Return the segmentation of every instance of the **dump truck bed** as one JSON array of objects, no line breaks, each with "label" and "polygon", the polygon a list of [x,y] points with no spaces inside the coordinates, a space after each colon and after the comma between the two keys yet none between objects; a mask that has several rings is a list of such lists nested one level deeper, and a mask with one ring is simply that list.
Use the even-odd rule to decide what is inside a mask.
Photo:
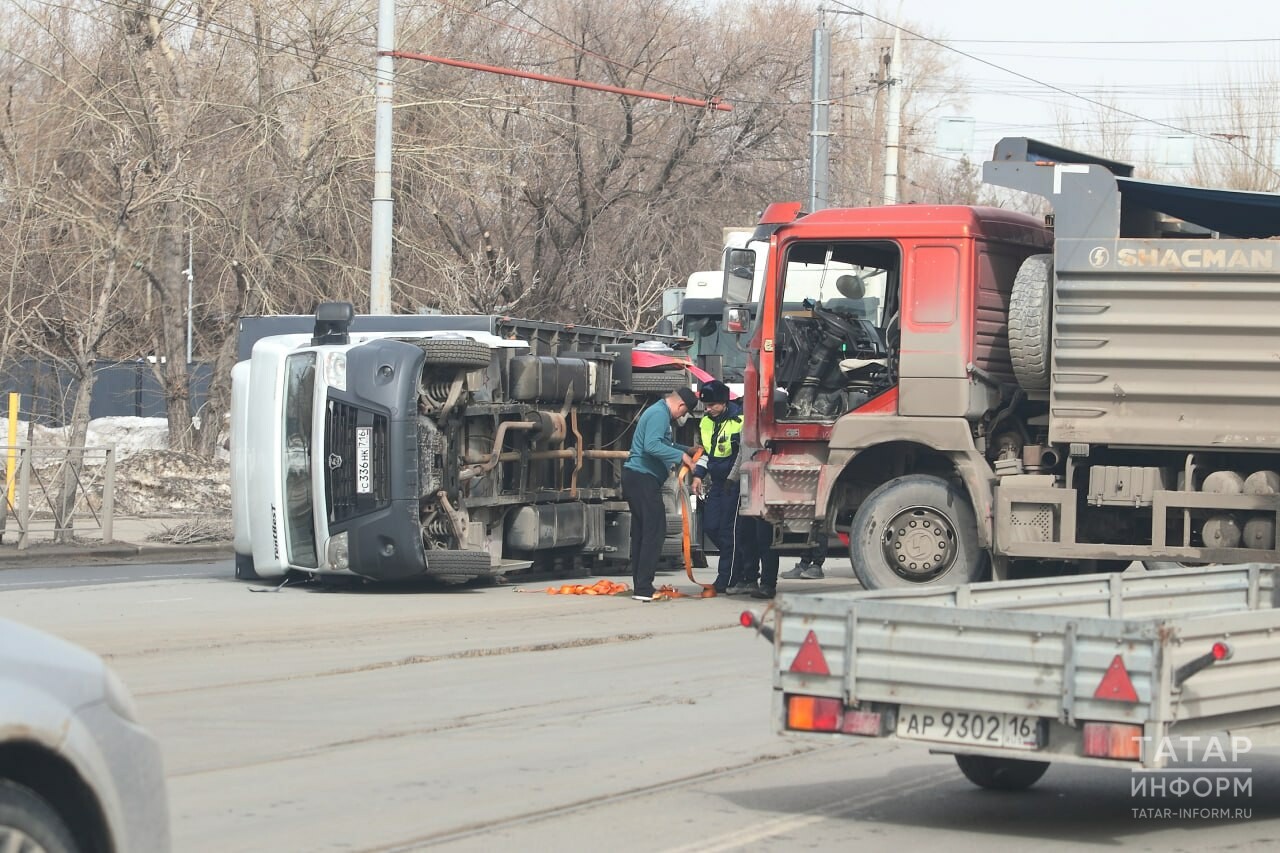
[{"label": "dump truck bed", "polygon": [[[775,707],[782,731],[795,731],[788,704],[794,696],[838,699],[842,708],[836,732],[919,740],[944,751],[1044,761],[1115,762],[1116,758],[1085,749],[1086,733],[1145,738],[1148,746],[1165,738],[1224,732],[1249,737],[1253,744],[1273,743],[1280,716],[1280,610],[1275,609],[1276,565],[1244,565],[966,585],[932,590],[785,596],[779,600],[776,638]],[[1134,760],[1147,767],[1161,767],[1165,757],[1146,746]],[[1216,651],[1225,658],[1190,673],[1191,663]]]}]

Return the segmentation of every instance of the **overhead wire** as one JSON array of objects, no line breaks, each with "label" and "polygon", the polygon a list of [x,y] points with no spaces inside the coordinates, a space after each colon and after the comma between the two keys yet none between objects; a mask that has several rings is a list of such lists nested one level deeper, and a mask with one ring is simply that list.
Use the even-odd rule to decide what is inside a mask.
[{"label": "overhead wire", "polygon": [[1080,100],[1100,108],[1185,134],[1199,137],[1228,147],[1273,175],[1280,177],[1280,172],[1273,167],[1237,145],[1231,140],[1209,133],[1148,117],[1056,85],[995,63],[953,46],[944,41],[917,33],[904,26],[889,21],[841,0],[829,0],[837,5],[919,40],[927,42],[989,67],[1066,96]]}]

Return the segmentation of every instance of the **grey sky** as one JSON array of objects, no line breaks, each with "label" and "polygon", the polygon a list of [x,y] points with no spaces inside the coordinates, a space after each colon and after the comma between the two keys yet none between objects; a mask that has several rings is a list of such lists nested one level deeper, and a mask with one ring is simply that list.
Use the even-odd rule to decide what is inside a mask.
[{"label": "grey sky", "polygon": [[[901,19],[906,28],[928,33],[959,52],[947,51],[953,66],[968,82],[969,104],[947,112],[974,117],[975,131],[970,157],[979,162],[989,157],[995,141],[1006,135],[1025,135],[1058,142],[1058,112],[1067,111],[1067,121],[1095,125],[1099,116],[1131,128],[1132,155],[1153,165],[1162,137],[1187,126],[1186,115],[1220,111],[1222,85],[1230,80],[1257,84],[1280,75],[1280,16],[1273,3],[1260,0],[1222,0],[1209,4],[1187,0],[1165,0],[1159,3],[1130,0],[1078,0],[1063,4],[1018,5],[990,0],[901,0],[878,4],[819,0],[818,5],[830,8],[860,8],[887,20]],[[1135,116],[1106,110],[1072,94],[1115,105]],[[1197,140],[1196,145],[1214,145],[1213,141]]]}]

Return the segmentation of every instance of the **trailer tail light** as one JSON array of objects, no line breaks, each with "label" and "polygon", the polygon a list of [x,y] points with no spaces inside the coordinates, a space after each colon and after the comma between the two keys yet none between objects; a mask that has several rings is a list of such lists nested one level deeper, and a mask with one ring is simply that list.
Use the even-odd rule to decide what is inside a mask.
[{"label": "trailer tail light", "polygon": [[1228,660],[1233,656],[1233,649],[1226,641],[1216,641],[1211,647],[1210,651],[1184,664],[1176,669],[1173,676],[1174,686],[1180,688],[1185,681],[1197,673],[1221,661]]},{"label": "trailer tail light", "polygon": [[850,709],[845,712],[840,730],[844,733],[878,737],[884,735],[883,716],[879,711],[856,710]]},{"label": "trailer tail light", "polygon": [[797,695],[789,695],[787,699],[787,727],[794,730],[835,732],[840,730],[844,704],[839,699]]},{"label": "trailer tail light", "polygon": [[1087,722],[1083,724],[1083,751],[1086,756],[1122,760],[1140,761],[1143,732],[1142,726],[1130,724]]}]

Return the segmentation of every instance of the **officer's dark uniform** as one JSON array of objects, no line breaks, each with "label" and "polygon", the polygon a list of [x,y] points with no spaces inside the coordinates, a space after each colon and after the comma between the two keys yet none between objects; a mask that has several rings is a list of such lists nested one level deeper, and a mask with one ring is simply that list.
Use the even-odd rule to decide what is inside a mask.
[{"label": "officer's dark uniform", "polygon": [[714,587],[722,593],[729,585],[735,545],[734,529],[737,513],[739,491],[738,484],[727,479],[738,454],[743,423],[742,411],[738,404],[729,401],[729,389],[721,382],[712,380],[703,385],[700,394],[703,403],[727,403],[726,409],[718,419],[705,414],[700,421],[699,442],[705,451],[695,467],[694,476],[703,479],[706,484],[706,499],[702,509],[703,530],[719,550],[718,569]]}]

